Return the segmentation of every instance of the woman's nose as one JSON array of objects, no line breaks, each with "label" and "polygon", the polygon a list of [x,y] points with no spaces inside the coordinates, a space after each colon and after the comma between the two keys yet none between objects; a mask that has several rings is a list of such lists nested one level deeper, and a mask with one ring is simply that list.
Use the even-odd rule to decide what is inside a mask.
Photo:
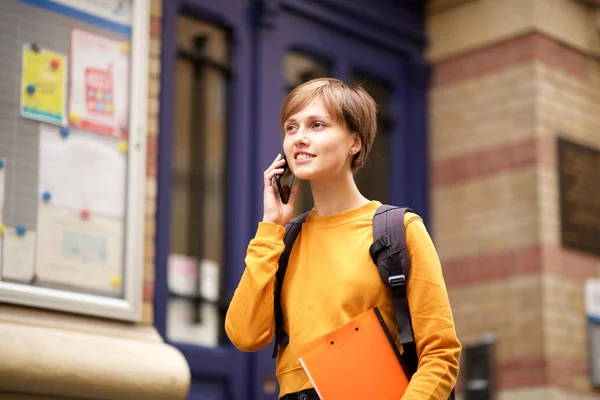
[{"label": "woman's nose", "polygon": [[298,144],[306,145],[308,144],[308,140],[303,129],[299,129],[296,135],[296,139],[295,143]]}]

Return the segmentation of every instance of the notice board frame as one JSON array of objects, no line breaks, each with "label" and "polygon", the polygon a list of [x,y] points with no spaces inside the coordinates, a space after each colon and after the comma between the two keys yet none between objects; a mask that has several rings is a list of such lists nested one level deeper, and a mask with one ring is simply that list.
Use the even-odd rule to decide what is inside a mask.
[{"label": "notice board frame", "polygon": [[[143,291],[145,203],[148,84],[149,16],[150,9],[148,0],[130,0],[132,16],[131,29],[129,99],[129,137],[126,180],[126,209],[124,219],[124,237],[123,248],[124,252],[123,285],[123,297],[118,298],[96,294],[90,294],[59,288],[42,287],[0,280],[0,302],[106,318],[136,322],[142,319]],[[61,2],[41,0],[14,0],[35,6],[48,5],[47,9],[54,11],[63,7]],[[77,16],[77,10],[72,14]]]}]

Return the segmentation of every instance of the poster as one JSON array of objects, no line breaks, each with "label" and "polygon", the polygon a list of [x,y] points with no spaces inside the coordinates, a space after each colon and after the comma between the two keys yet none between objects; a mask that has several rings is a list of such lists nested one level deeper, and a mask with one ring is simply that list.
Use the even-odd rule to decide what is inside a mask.
[{"label": "poster", "polygon": [[29,283],[32,279],[34,275],[35,261],[35,255],[36,233],[28,230],[24,235],[18,235],[15,228],[9,227],[5,227],[2,243],[2,273],[1,280],[12,280]]},{"label": "poster", "polygon": [[71,54],[69,108],[69,121],[71,125],[83,130],[120,139],[126,139],[128,132],[129,78],[129,43],[115,40],[79,29],[72,29],[71,34]]},{"label": "poster", "polygon": [[36,272],[40,281],[65,285],[93,291],[122,293],[123,268],[124,224],[119,220],[96,216],[91,216],[87,219],[82,219],[79,213],[55,207],[45,204],[41,204],[38,210],[38,221],[37,230],[38,240],[36,252],[37,265]]},{"label": "poster", "polygon": [[[167,324],[170,340],[186,342],[206,346],[216,346],[218,342],[219,325],[220,321],[218,307],[210,302],[218,302],[219,296],[219,264],[209,259],[198,260],[185,255],[172,253],[168,259],[168,276],[167,276],[169,292],[176,296],[169,298]],[[199,308],[191,299],[199,295],[209,301],[201,303]],[[200,323],[196,322],[198,313],[201,319]]]},{"label": "poster", "polygon": [[40,145],[39,184],[40,196],[46,193],[49,195],[49,204],[77,212],[87,210],[90,214],[119,219],[123,219],[125,214],[126,188],[126,155],[119,151],[117,143],[112,139],[92,134],[72,130],[66,138],[61,137],[58,128],[41,123],[40,128]]},{"label": "poster", "polygon": [[41,48],[37,48],[31,44],[23,44],[22,51],[21,88],[20,99],[20,113],[22,117],[41,121],[62,126],[66,124],[66,86],[67,56]]}]

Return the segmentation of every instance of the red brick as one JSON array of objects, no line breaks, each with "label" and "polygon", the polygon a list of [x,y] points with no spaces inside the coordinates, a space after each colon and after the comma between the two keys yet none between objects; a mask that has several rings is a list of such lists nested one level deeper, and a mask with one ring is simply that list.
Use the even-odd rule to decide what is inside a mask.
[{"label": "red brick", "polygon": [[546,375],[547,368],[545,359],[541,357],[534,357],[530,358],[523,358],[507,360],[501,363],[498,373],[498,390],[527,387],[533,387],[543,385],[547,382]]},{"label": "red brick", "polygon": [[535,165],[537,161],[537,141],[534,137],[514,143],[490,148],[433,163],[432,168],[432,184],[434,188],[450,185],[457,182],[484,177],[493,174],[509,169],[525,167],[531,165]]},{"label": "red brick", "polygon": [[556,247],[548,245],[543,247],[544,266],[544,270],[553,274],[559,275],[565,278],[569,278],[578,280],[582,282],[588,278],[598,276],[600,260],[596,257],[579,251],[561,247]]},{"label": "red brick", "polygon": [[600,258],[578,251],[554,245],[546,244],[526,247],[519,249],[510,249],[505,251],[471,257],[448,259],[442,259],[442,263],[445,281],[449,285],[464,285],[484,282],[514,276],[526,275],[543,271],[568,279],[574,279],[582,282],[589,277],[600,276]]},{"label": "red brick", "polygon": [[157,138],[155,137],[149,137],[147,140],[147,157],[150,158],[150,157],[155,158],[157,154]]},{"label": "red brick", "polygon": [[146,168],[147,168],[146,174],[147,176],[156,177],[157,175],[157,161],[156,157],[148,157],[147,160],[147,164]]},{"label": "red brick", "polygon": [[151,302],[153,301],[154,291],[154,284],[152,283],[144,283],[143,292],[143,298],[144,302]]},{"label": "red brick", "polygon": [[589,59],[583,54],[544,35],[534,35],[535,47],[535,58],[555,67],[562,69],[574,75],[584,78],[588,78],[590,73]]},{"label": "red brick", "polygon": [[542,270],[542,263],[541,250],[539,246],[533,246],[520,249],[512,249],[496,253],[449,260],[442,260],[445,281],[449,285],[460,285],[484,282],[507,277],[513,275],[524,275]]},{"label": "red brick", "polygon": [[150,33],[152,37],[160,37],[161,35],[161,20],[157,18],[151,18],[150,23]]},{"label": "red brick", "polygon": [[[585,377],[588,373],[588,368],[585,360],[572,360],[554,357],[535,356],[527,358],[518,358],[506,360],[499,362],[497,366],[497,382],[498,390],[525,388],[547,385],[549,384],[560,387],[573,387],[574,380],[578,377]],[[456,386],[458,393],[464,393],[464,376],[460,376]]]},{"label": "red brick", "polygon": [[479,50],[439,62],[435,67],[433,77],[433,87],[457,83],[463,80],[475,77],[497,70],[522,63],[538,60],[564,70],[569,73],[585,78],[589,77],[589,61],[585,55],[573,49],[539,33],[531,33]]},{"label": "red brick", "polygon": [[570,360],[551,357],[548,360],[547,381],[555,386],[566,388],[573,387],[574,382],[577,377],[584,377],[588,376],[588,368],[586,362],[583,360]]}]

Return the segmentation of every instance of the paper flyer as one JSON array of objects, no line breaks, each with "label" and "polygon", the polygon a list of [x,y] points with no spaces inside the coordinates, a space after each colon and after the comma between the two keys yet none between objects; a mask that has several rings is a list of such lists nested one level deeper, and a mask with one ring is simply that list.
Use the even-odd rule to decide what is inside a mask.
[{"label": "paper flyer", "polygon": [[82,219],[78,213],[44,204],[41,204],[38,210],[38,221],[37,230],[38,240],[36,252],[37,265],[36,272],[40,281],[62,284],[84,289],[107,292],[122,293],[124,233],[124,224],[120,221],[108,218],[91,216],[87,219]]},{"label": "paper flyer", "polygon": [[37,48],[31,44],[24,44],[22,48],[22,60],[20,106],[20,115],[23,117],[62,126],[66,124],[66,97],[67,56],[41,48]]},{"label": "paper flyer", "polygon": [[71,39],[69,112],[69,123],[76,128],[120,139],[126,138],[128,134],[129,78],[130,55],[128,42],[115,40],[79,29],[71,29]]},{"label": "paper flyer", "polygon": [[[169,333],[169,339],[173,341],[190,343],[210,347],[214,347],[218,345],[219,339],[219,328],[220,322],[219,311],[217,306],[205,303],[198,308],[193,303],[188,300],[179,298],[171,298],[168,303],[167,318],[167,330]],[[196,313],[200,313],[201,319],[201,323],[194,322],[196,318]]]},{"label": "paper flyer", "polygon": [[131,26],[132,18],[132,0],[46,0],[52,3],[57,3],[99,18],[115,23],[127,26]]},{"label": "paper flyer", "polygon": [[120,219],[124,219],[126,195],[126,155],[120,152],[114,139],[72,130],[67,138],[62,138],[57,127],[41,124],[40,130],[39,187],[40,195],[47,192],[51,195],[50,204],[77,212],[86,209],[91,214]]},{"label": "paper flyer", "polygon": [[18,235],[15,228],[9,227],[5,227],[5,231],[2,239],[2,280],[12,280],[29,283],[32,279],[34,275],[35,261],[35,255],[36,233],[28,230],[24,235]]}]

